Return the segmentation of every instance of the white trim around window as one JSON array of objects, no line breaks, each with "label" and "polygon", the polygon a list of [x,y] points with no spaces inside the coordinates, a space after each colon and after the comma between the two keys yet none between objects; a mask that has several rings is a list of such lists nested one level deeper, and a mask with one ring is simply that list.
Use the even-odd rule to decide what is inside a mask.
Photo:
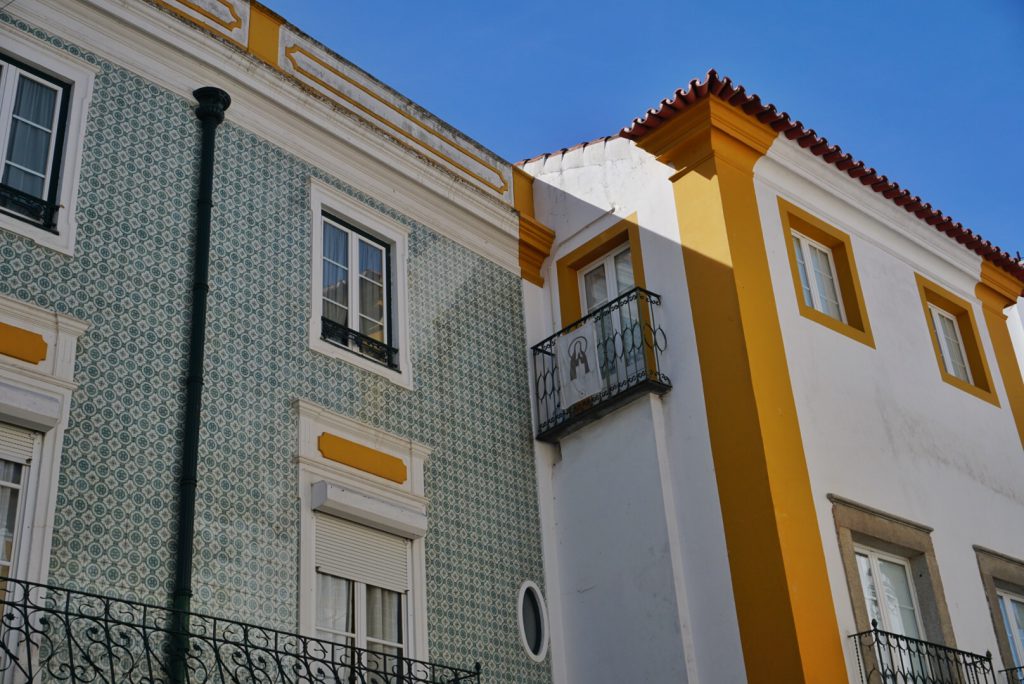
[{"label": "white trim around window", "polygon": [[[5,212],[0,212],[0,228],[31,239],[38,244],[68,255],[73,255],[77,229],[76,213],[83,143],[88,110],[98,69],[61,51],[7,28],[0,28],[4,53],[21,62],[60,81],[70,84],[68,90],[68,110],[64,126],[60,165],[45,179],[48,185],[54,182],[58,183],[56,198],[57,205],[56,234],[47,231],[32,223]],[[11,102],[4,102],[4,111],[10,110]]]},{"label": "white trim around window", "polygon": [[[311,220],[311,314],[309,324],[309,345],[313,351],[345,361],[365,370],[376,373],[408,389],[414,388],[409,343],[408,299],[407,290],[408,228],[384,214],[375,211],[343,192],[317,179],[310,179]],[[348,240],[350,254],[357,253],[361,241],[370,246],[385,247],[389,257],[385,266],[387,300],[384,321],[392,346],[397,348],[398,369],[393,369],[352,349],[327,342],[321,335],[321,321],[324,311],[323,274],[325,221],[343,232]],[[351,304],[356,292],[352,280],[362,277],[349,269],[349,301],[352,314],[358,316],[358,302]]]},{"label": "white trim around window", "polygon": [[[801,294],[806,305],[843,323],[847,322],[839,280],[833,254],[831,249],[793,229],[791,236],[797,260],[798,273],[802,290]],[[827,272],[823,271],[820,267],[824,263],[827,267]]]},{"label": "white trim around window", "polygon": [[[528,656],[535,662],[542,662],[546,657],[549,645],[549,623],[546,603],[539,587],[534,582],[527,580],[519,588],[517,599],[517,618],[521,643]],[[532,596],[536,613],[533,617],[536,621],[535,629],[539,632],[536,637],[539,644],[531,644],[528,634],[526,622],[531,617],[526,615],[526,601],[527,595]]]}]

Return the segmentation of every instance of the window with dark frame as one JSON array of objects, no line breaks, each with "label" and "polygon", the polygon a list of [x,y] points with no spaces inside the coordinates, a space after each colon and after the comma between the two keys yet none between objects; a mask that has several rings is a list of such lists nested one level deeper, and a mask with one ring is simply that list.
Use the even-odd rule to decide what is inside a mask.
[{"label": "window with dark frame", "polygon": [[392,309],[392,286],[391,259],[392,245],[328,213],[322,213],[322,226],[321,295],[322,301],[321,338],[334,345],[348,349],[392,369],[398,370],[398,351],[394,345],[394,323]]},{"label": "window with dark frame", "polygon": [[55,233],[61,163],[70,99],[70,85],[7,55],[0,54],[0,211]]}]

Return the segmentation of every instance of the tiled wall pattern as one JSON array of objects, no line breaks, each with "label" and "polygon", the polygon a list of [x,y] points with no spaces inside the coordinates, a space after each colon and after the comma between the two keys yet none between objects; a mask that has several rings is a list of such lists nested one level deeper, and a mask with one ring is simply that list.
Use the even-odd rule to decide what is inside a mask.
[{"label": "tiled wall pattern", "polygon": [[[298,511],[296,469],[292,462],[297,422],[290,403],[298,396],[434,447],[425,476],[431,516],[426,548],[430,658],[462,666],[481,659],[490,682],[549,682],[548,665],[530,662],[519,643],[515,599],[522,579],[542,580],[519,278],[228,122],[218,136],[203,422],[197,516],[194,610],[294,630],[297,620]],[[0,231],[0,292],[92,323],[80,344],[76,389],[63,456],[50,582],[164,604],[170,592],[180,430],[187,345],[198,126],[192,103],[0,12],[0,20],[100,68],[88,120],[81,181],[77,256],[69,258]],[[308,179],[313,174],[411,227],[409,277],[414,392],[308,349],[310,222]]]}]

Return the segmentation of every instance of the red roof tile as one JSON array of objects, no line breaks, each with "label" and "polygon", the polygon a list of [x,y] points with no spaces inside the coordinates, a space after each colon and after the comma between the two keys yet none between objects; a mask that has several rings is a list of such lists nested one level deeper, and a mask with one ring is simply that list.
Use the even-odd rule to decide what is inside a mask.
[{"label": "red roof tile", "polygon": [[757,95],[746,93],[744,88],[711,69],[703,81],[691,80],[686,90],[678,89],[673,98],[663,100],[657,109],[650,110],[641,118],[636,119],[618,134],[622,137],[636,141],[694,104],[709,97],[715,97],[743,111],[849,175],[938,230],[1024,282],[1024,262],[1019,255],[1012,256],[925,202],[844,151],[798,121],[793,121],[787,113],[778,111],[774,105],[762,103]]}]

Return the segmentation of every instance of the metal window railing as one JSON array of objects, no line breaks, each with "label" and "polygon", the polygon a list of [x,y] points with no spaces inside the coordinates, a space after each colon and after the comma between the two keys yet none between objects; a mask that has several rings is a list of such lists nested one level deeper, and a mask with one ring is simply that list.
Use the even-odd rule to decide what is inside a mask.
[{"label": "metal window railing", "polygon": [[[667,340],[658,318],[661,300],[659,295],[641,288],[634,288],[578,320],[534,346],[532,350],[537,436],[541,441],[553,441],[582,425],[606,413],[642,392],[651,391],[661,394],[671,389],[671,381],[662,371],[662,355],[667,345]],[[594,325],[601,384],[600,391],[570,405],[562,391],[562,374],[559,365],[559,345],[564,344],[570,335],[590,322]]]},{"label": "metal window railing", "polygon": [[16,216],[49,232],[56,233],[56,216],[58,208],[54,203],[48,200],[39,198],[10,186],[0,183],[0,210]]},{"label": "metal window railing", "polygon": [[856,650],[861,681],[865,684],[996,684],[998,680],[993,664],[991,653],[981,655],[880,630],[877,626],[877,621],[873,620],[871,630],[851,635]]},{"label": "metal window railing", "polygon": [[1004,674],[1006,678],[1006,684],[1024,684],[1024,666],[1006,669],[1001,671],[1001,674]]},{"label": "metal window railing", "polygon": [[321,335],[324,340],[336,346],[352,350],[363,356],[394,370],[398,370],[399,360],[398,350],[385,343],[369,337],[323,316],[321,320]]},{"label": "metal window railing", "polygon": [[[154,684],[168,681],[167,656],[172,641],[175,612],[164,607],[9,579],[2,581],[2,619],[0,623],[0,680],[7,684],[57,681],[72,684]],[[195,613],[190,614],[185,682],[189,684],[239,684],[253,682],[269,684],[329,683],[338,684],[480,684],[480,667],[462,669],[344,645],[259,626]]]}]

